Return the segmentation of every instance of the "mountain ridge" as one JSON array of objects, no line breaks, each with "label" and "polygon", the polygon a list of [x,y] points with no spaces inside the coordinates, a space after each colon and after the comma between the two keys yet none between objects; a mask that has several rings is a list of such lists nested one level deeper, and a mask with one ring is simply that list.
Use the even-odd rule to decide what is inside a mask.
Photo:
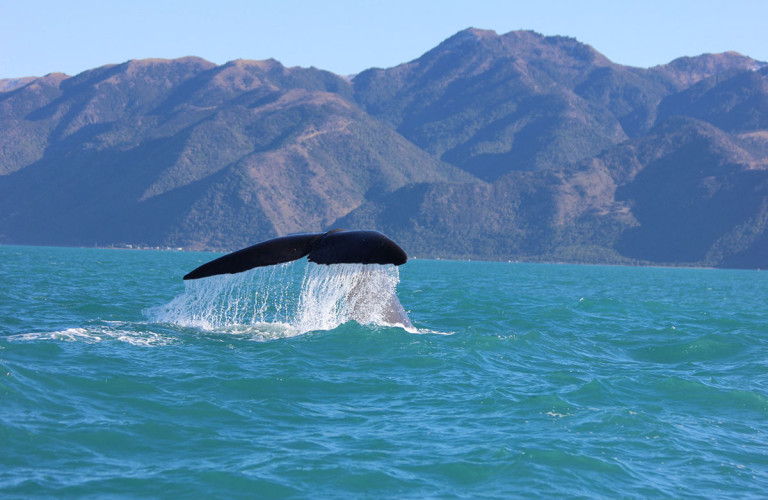
[{"label": "mountain ridge", "polygon": [[768,65],[733,52],[680,58],[648,69],[615,64],[592,47],[572,38],[519,31],[504,34],[472,28],[457,33],[416,59],[390,68],[372,68],[349,78],[315,68],[289,68],[274,60],[235,60],[219,66],[198,57],[135,60],[95,68],[73,76],[58,74],[0,86],[0,243],[75,245],[124,244],[229,250],[270,237],[296,232],[314,232],[340,226],[379,229],[393,237],[410,253],[424,257],[604,263],[768,267],[768,154]]}]

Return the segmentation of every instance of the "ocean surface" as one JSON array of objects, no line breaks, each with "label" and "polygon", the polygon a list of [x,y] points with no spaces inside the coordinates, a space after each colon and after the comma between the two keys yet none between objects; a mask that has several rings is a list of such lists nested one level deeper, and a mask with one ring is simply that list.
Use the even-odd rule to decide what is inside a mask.
[{"label": "ocean surface", "polygon": [[[412,260],[403,266],[318,266],[305,261],[185,283],[180,277],[216,255],[202,253],[0,246],[0,498],[416,498],[765,498],[768,493],[768,272]],[[383,319],[398,297],[412,324],[404,327]]]}]

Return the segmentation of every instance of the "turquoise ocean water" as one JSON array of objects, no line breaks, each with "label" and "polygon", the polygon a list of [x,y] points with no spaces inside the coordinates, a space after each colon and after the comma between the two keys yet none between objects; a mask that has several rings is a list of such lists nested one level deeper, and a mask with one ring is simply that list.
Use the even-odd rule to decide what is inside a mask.
[{"label": "turquoise ocean water", "polygon": [[[768,491],[768,272],[433,261],[414,260],[399,268],[323,267],[301,262],[185,284],[180,276],[213,257],[200,253],[19,247],[0,247],[0,498],[764,498]],[[407,329],[380,321],[377,308],[391,298],[394,289],[414,325]],[[344,300],[362,278],[373,284],[353,315]]]}]

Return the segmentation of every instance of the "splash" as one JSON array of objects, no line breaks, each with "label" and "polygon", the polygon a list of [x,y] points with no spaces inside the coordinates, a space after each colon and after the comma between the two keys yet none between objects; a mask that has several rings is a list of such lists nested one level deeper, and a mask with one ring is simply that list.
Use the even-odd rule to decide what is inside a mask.
[{"label": "splash", "polygon": [[358,264],[322,265],[301,261],[260,268],[233,275],[223,275],[185,282],[185,291],[166,305],[147,311],[152,321],[210,330],[237,332],[247,328],[272,331],[277,336],[293,336],[310,331],[331,329],[352,320],[364,325],[399,326],[408,329],[413,328],[396,295],[396,287],[399,282],[399,269],[395,266],[386,266]]},{"label": "splash", "polygon": [[307,268],[301,291],[296,326],[303,331],[318,329],[331,329],[350,320],[366,325],[370,324],[391,326],[395,325],[407,328],[413,328],[396,295],[396,287],[399,281],[399,269],[395,266],[387,266],[356,264],[344,264],[328,266],[310,264]]},{"label": "splash", "polygon": [[226,329],[270,323],[281,325],[290,323],[293,307],[292,292],[296,287],[296,274],[291,263],[265,268],[258,268],[244,273],[215,276],[201,280],[186,281],[184,292],[165,305],[148,311],[149,318],[154,321],[210,330]]}]

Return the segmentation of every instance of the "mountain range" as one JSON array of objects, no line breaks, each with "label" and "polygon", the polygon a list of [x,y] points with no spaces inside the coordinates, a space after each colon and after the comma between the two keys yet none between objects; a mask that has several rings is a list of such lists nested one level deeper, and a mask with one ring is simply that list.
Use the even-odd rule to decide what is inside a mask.
[{"label": "mountain range", "polygon": [[417,59],[386,69],[373,68],[349,78],[316,68],[288,68],[276,61],[233,61],[220,66],[196,57],[168,60],[137,60],[96,68],[74,76],[54,73],[42,77],[0,81],[0,243],[79,246],[136,245],[229,251],[274,236],[339,227],[382,230],[415,257],[768,268],[768,64],[732,52],[685,57],[648,69],[618,65],[577,39],[520,31],[503,34],[470,28],[456,34]]}]

